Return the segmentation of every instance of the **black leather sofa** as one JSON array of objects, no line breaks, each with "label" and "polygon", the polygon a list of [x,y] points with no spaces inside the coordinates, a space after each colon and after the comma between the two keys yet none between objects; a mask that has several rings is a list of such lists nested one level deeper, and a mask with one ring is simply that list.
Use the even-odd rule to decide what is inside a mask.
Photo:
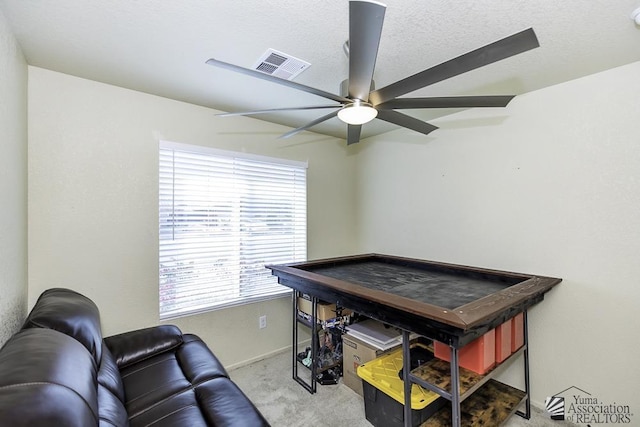
[{"label": "black leather sofa", "polygon": [[164,325],[102,338],[98,308],[91,300],[76,292],[66,289],[57,288],[45,291],[40,297],[20,330],[0,350],[0,426],[189,426],[224,426],[247,427],[270,425],[254,405],[230,379],[224,367],[204,343],[196,335],[184,334],[175,326]]}]

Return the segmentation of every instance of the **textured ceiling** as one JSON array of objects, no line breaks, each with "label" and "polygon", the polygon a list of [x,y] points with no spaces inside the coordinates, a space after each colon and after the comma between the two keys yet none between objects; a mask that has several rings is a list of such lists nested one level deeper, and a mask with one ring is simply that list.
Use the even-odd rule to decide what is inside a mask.
[{"label": "textured ceiling", "polygon": [[[280,0],[235,1],[229,0],[100,0],[0,0],[0,10],[6,17],[23,50],[29,64],[81,77],[225,111],[234,111],[325,104],[326,100],[282,86],[206,65],[205,61],[211,57],[250,68],[267,48],[274,48],[313,64],[294,81],[338,94],[340,82],[348,76],[348,61],[341,47],[348,37],[348,1]],[[536,31],[541,47],[419,90],[407,96],[427,96],[520,94],[632,62],[640,60],[640,28],[628,17],[640,4],[640,0],[429,0],[388,0],[375,74],[376,87],[380,87],[467,52],[530,27]],[[321,110],[268,115],[260,118],[297,128],[326,113]],[[310,130],[345,138],[345,125],[335,118]],[[393,129],[392,125],[376,120],[363,127],[363,137]],[[408,113],[424,120],[446,114],[446,110],[421,110]],[[211,120],[242,120],[237,118],[217,118]]]}]

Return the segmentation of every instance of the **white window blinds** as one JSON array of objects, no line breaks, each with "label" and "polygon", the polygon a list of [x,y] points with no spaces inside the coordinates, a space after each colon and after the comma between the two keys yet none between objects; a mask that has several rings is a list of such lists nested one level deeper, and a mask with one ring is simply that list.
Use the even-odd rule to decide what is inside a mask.
[{"label": "white window blinds", "polygon": [[159,271],[160,315],[163,319],[206,310],[251,302],[276,297],[288,292],[264,265],[306,261],[306,167],[305,163],[217,150],[161,141],[159,155]]}]

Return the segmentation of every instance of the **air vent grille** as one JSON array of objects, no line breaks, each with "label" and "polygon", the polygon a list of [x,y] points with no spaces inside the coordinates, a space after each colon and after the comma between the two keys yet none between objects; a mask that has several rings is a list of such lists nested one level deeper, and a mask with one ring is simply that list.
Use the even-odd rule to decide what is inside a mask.
[{"label": "air vent grille", "polygon": [[267,74],[273,74],[278,68],[278,66],[276,65],[271,64],[267,62],[261,62],[255,70],[260,71]]},{"label": "air vent grille", "polygon": [[254,68],[255,70],[281,78],[288,80],[292,80],[294,78],[311,65],[310,63],[273,49],[268,49],[257,62]]}]

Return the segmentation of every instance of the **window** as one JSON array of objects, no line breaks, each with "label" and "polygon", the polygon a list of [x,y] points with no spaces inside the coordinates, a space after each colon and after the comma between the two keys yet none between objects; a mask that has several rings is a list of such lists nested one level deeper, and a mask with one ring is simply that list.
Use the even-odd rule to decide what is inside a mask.
[{"label": "window", "polygon": [[264,265],[306,261],[306,163],[250,155],[161,141],[159,156],[159,287],[161,319],[282,296],[291,290],[276,283],[277,279]]}]

